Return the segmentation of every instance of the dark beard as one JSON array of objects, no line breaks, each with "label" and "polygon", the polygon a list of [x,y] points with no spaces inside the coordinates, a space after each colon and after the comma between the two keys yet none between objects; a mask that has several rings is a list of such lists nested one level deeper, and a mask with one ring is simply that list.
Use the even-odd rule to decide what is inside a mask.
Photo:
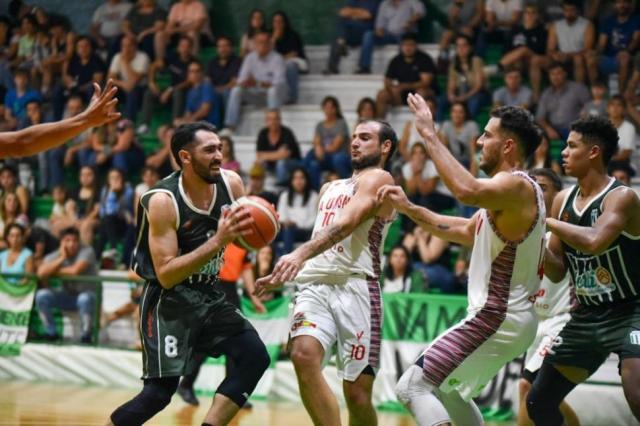
[{"label": "dark beard", "polygon": [[381,153],[377,153],[379,154],[375,154],[368,156],[362,156],[358,159],[351,159],[352,168],[355,170],[360,170],[371,167],[375,166],[379,166],[381,161]]},{"label": "dark beard", "polygon": [[195,162],[193,165],[193,169],[196,175],[198,175],[201,179],[210,184],[215,184],[221,181],[220,173],[213,174],[212,170],[207,166],[203,166],[202,164]]}]

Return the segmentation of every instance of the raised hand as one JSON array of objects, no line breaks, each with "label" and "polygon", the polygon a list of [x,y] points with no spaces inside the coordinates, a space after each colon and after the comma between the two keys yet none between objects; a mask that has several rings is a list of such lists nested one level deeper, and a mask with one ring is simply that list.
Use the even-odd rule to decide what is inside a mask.
[{"label": "raised hand", "polygon": [[94,89],[94,93],[87,109],[81,113],[83,117],[91,127],[99,126],[119,119],[121,115],[116,109],[118,100],[115,96],[117,92],[117,88],[111,79],[107,83],[107,84],[103,91],[97,83],[93,83]]},{"label": "raised hand", "polygon": [[379,203],[386,202],[390,202],[393,207],[399,212],[402,213],[406,212],[411,206],[412,204],[407,197],[404,191],[400,186],[392,185],[385,185],[378,189],[377,195],[377,199]]},{"label": "raised hand", "polygon": [[420,94],[412,94],[410,93],[407,100],[409,108],[415,117],[415,124],[419,134],[429,142],[437,141],[437,137],[433,117],[431,111],[426,102]]}]

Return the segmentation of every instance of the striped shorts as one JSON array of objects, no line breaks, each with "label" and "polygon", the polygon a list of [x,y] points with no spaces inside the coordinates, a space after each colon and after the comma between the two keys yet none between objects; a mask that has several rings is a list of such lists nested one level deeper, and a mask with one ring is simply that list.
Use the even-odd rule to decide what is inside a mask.
[{"label": "striped shorts", "polygon": [[491,327],[485,327],[484,311],[470,314],[464,320],[445,331],[428,346],[420,358],[423,358],[423,373],[426,380],[436,386],[445,394],[456,390],[466,402],[477,396],[505,364],[524,353],[534,340],[538,322],[536,314],[532,307],[530,310],[514,312],[507,311],[504,318],[495,332],[486,332]]},{"label": "striped shorts", "polygon": [[291,323],[290,335],[292,339],[298,336],[307,335],[315,338],[322,344],[325,354],[325,365],[333,352],[334,345],[336,349],[338,374],[342,379],[351,382],[355,381],[366,367],[371,366],[375,373],[379,370],[382,317],[382,303],[378,281],[359,279],[348,279],[346,284],[339,285],[311,283],[298,285],[293,316]]}]

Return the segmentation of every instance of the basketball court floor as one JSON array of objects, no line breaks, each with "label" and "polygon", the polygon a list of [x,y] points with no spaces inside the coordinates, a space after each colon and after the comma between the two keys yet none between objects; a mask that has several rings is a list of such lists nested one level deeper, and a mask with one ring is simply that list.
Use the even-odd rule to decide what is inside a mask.
[{"label": "basketball court floor", "polygon": [[[113,409],[133,396],[135,391],[109,388],[12,381],[0,381],[0,425],[28,425],[32,426],[67,425],[81,426],[88,425],[104,425]],[[312,424],[302,405],[289,403],[256,401],[252,410],[242,410],[230,425],[236,426],[311,426]],[[200,425],[211,400],[211,396],[201,396],[201,406],[196,408],[183,403],[176,394],[169,406],[147,424],[166,426],[181,426]],[[416,424],[408,414],[384,412],[378,411],[379,426],[411,426]],[[346,409],[342,409],[342,424],[348,424]],[[486,423],[495,426],[510,426],[516,423]]]}]

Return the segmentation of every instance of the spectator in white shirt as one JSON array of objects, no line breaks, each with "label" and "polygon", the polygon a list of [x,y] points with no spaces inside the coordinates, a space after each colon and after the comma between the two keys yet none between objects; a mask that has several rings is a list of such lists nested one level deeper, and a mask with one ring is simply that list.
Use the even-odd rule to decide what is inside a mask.
[{"label": "spectator in white shirt", "polygon": [[634,125],[625,118],[626,103],[623,97],[619,95],[613,95],[610,99],[607,105],[607,112],[610,120],[616,128],[618,133],[618,152],[611,158],[611,163],[619,163],[630,164],[631,157],[636,143],[637,137],[636,131]]},{"label": "spectator in white shirt", "polygon": [[282,227],[280,238],[283,243],[283,253],[290,253],[293,249],[294,243],[307,241],[311,235],[317,213],[318,193],[312,189],[306,170],[303,168],[296,168],[291,175],[288,187],[279,197],[277,210]]},{"label": "spectator in white shirt", "polygon": [[135,114],[139,109],[146,82],[146,78],[150,63],[149,58],[145,53],[137,50],[137,42],[134,36],[130,35],[123,36],[121,44],[121,51],[113,57],[109,70],[109,78],[113,80],[115,85],[119,88],[118,97],[123,97],[125,107],[124,116],[135,122]]},{"label": "spectator in white shirt", "polygon": [[231,130],[235,129],[239,121],[242,103],[244,102],[256,105],[262,105],[266,104],[269,109],[279,109],[288,99],[288,89],[285,76],[286,65],[282,55],[272,50],[270,36],[266,31],[254,36],[254,51],[247,55],[244,60],[237,79],[237,86],[231,90],[225,116],[225,126]]},{"label": "spectator in white shirt", "polygon": [[107,50],[109,59],[118,51],[120,38],[123,32],[122,27],[126,17],[133,6],[130,2],[118,0],[107,0],[104,4],[100,5],[95,11],[92,18],[92,24],[90,30],[92,38],[97,44],[99,48]]}]

